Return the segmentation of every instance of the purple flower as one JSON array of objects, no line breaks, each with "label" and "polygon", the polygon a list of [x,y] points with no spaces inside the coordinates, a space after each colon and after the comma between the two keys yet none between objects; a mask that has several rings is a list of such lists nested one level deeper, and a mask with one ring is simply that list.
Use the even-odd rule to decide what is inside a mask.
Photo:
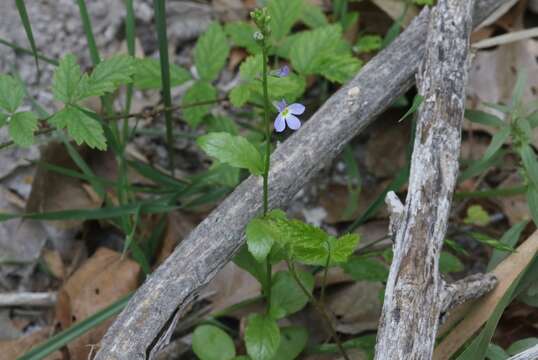
[{"label": "purple flower", "polygon": [[294,103],[288,106],[284,99],[282,100],[275,105],[279,112],[274,122],[274,127],[277,132],[283,132],[287,125],[290,129],[295,130],[299,129],[301,125],[301,121],[294,115],[299,115],[303,114],[305,110],[305,106],[299,103]]},{"label": "purple flower", "polygon": [[288,66],[286,64],[279,69],[274,72],[274,75],[278,77],[285,77],[289,75],[290,70]]}]

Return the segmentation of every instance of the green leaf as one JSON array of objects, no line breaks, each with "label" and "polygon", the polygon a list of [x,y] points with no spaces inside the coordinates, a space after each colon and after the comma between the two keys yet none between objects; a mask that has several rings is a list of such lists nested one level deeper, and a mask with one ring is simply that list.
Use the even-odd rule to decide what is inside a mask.
[{"label": "green leaf", "polygon": [[538,344],[538,338],[534,337],[531,337],[527,338],[516,341],[509,346],[506,352],[510,355],[514,356]]},{"label": "green leaf", "polygon": [[513,110],[514,109],[519,106],[522,100],[525,88],[525,86],[527,82],[527,73],[525,69],[519,69],[517,77],[516,82],[514,86],[512,97],[512,100],[510,106]]},{"label": "green leaf", "polygon": [[235,167],[248,169],[253,175],[260,175],[263,173],[264,165],[260,154],[256,147],[250,143],[247,139],[241,136],[234,136],[228,133],[221,132],[219,133],[211,133],[200,137],[197,141],[198,145],[211,157]]},{"label": "green leaf", "polygon": [[462,262],[455,256],[448,252],[442,250],[440,257],[439,264],[439,268],[442,273],[460,272],[464,270],[464,266]]},{"label": "green leaf", "polygon": [[347,263],[343,264],[342,267],[346,273],[350,275],[355,281],[364,281],[381,282],[386,281],[389,271],[386,266],[376,259],[363,257],[355,257],[350,258]]},{"label": "green leaf", "polygon": [[79,64],[78,66],[75,56],[71,54],[66,54],[60,61],[59,65],[56,69],[53,80],[52,88],[55,99],[66,104],[78,100],[79,94],[79,86],[82,76]]},{"label": "green leaf", "polygon": [[486,235],[481,233],[475,232],[470,233],[470,235],[476,240],[486,245],[498,250],[508,252],[512,252],[515,250],[511,247],[506,245],[495,239],[493,239]]},{"label": "green leaf", "polygon": [[487,350],[485,355],[486,359],[493,360],[505,360],[509,358],[509,355],[499,346],[492,343],[491,342],[488,346]]},{"label": "green leaf", "polygon": [[496,152],[502,147],[504,143],[508,138],[510,134],[510,126],[504,126],[497,131],[494,135],[484,155],[481,160],[486,161],[495,155]]},{"label": "green leaf", "polygon": [[194,50],[194,61],[199,75],[202,80],[212,81],[216,79],[224,66],[230,50],[225,34],[222,28],[218,23],[215,22],[211,24],[203,35],[199,37]]},{"label": "green leaf", "polygon": [[[156,59],[148,58],[136,59],[135,63],[134,80],[134,86],[140,90],[155,89],[161,89],[162,85],[161,74],[160,61]],[[171,86],[174,87],[182,84],[191,79],[191,76],[186,69],[171,63],[170,68]]]},{"label": "green leaf", "polygon": [[78,145],[85,143],[91,148],[96,148],[102,150],[106,150],[106,140],[102,126],[85,112],[74,106],[66,106],[65,108],[53,115],[53,117],[48,122],[60,129],[67,127],[68,132]]},{"label": "green leaf", "polygon": [[465,110],[465,118],[475,123],[481,124],[489,126],[496,128],[501,128],[507,124],[502,120],[496,116],[482,111],[476,110]]},{"label": "green leaf", "polygon": [[24,90],[22,86],[19,81],[8,75],[0,75],[0,108],[3,109],[9,113],[14,113],[21,104],[25,94]]},{"label": "green leaf", "polygon": [[270,223],[264,219],[254,219],[249,222],[246,228],[247,245],[250,252],[258,262],[262,262],[266,260],[267,256],[270,252],[273,245],[278,234],[274,230]]},{"label": "green leaf", "polygon": [[[523,221],[514,225],[508,230],[504,233],[500,240],[499,239],[500,243],[511,248],[514,248],[518,241],[520,237],[522,232],[528,224],[528,221]],[[493,270],[508,254],[506,251],[494,250],[488,263],[487,272],[489,272]]]},{"label": "green leaf", "polygon": [[239,84],[233,88],[229,94],[229,97],[231,102],[233,106],[238,107],[242,107],[249,99],[251,95],[250,87],[246,84]]},{"label": "green leaf", "polygon": [[[306,295],[290,273],[286,271],[282,271],[274,274],[271,290],[270,315],[277,320],[299,311],[308,303],[309,297]],[[302,271],[296,273],[302,284],[311,294],[314,286],[314,278],[310,273]]]},{"label": "green leaf", "polygon": [[528,186],[527,193],[527,200],[530,213],[535,224],[538,224],[538,192],[537,188],[533,185],[532,184]]},{"label": "green leaf", "polygon": [[538,165],[534,151],[530,145],[523,145],[520,150],[520,154],[522,161],[524,167],[525,167],[528,177],[535,187],[538,187]]},{"label": "green leaf", "polygon": [[281,338],[280,345],[275,356],[271,360],[292,360],[296,359],[306,346],[308,338],[308,333],[306,329],[302,327],[296,326],[289,326],[281,329]]},{"label": "green leaf", "polygon": [[350,55],[345,56],[339,55],[336,55],[325,58],[322,62],[320,66],[321,66],[320,74],[331,81],[336,82],[342,84],[349,80],[358,72],[362,65],[362,61]]},{"label": "green leaf", "polygon": [[293,25],[298,21],[302,14],[303,0],[270,0],[267,5],[269,15],[271,16],[270,29],[271,27],[271,38],[278,41],[285,37],[290,31]]},{"label": "green leaf", "polygon": [[1,112],[0,113],[0,127],[4,126],[4,124],[5,126],[7,122],[9,118],[9,116],[8,115]]},{"label": "green leaf", "polygon": [[38,120],[36,115],[31,112],[19,112],[14,114],[11,118],[9,125],[9,133],[14,142],[18,145],[23,146],[29,146],[33,144],[34,140],[34,132],[38,127]]},{"label": "green leaf", "polygon": [[340,25],[330,25],[309,31],[305,31],[298,34],[290,47],[290,59],[295,70],[303,74],[312,74],[317,72],[323,70],[323,61],[328,57],[332,57],[341,53],[339,50],[342,46],[342,30]]},{"label": "green leaf", "polygon": [[206,121],[206,126],[207,132],[225,132],[229,133],[233,135],[237,135],[238,133],[237,125],[235,123],[230,117],[224,116],[209,116]]},{"label": "green leaf", "polygon": [[[217,97],[217,90],[210,84],[204,81],[200,81],[195,83],[188,89],[183,97],[182,102],[183,106],[191,104],[195,104],[201,102],[207,102],[216,101]],[[204,105],[191,106],[183,108],[183,116],[184,118],[192,128],[196,128],[206,114],[208,114],[212,106],[211,104],[206,104]]]},{"label": "green leaf", "polygon": [[381,49],[383,40],[381,36],[377,35],[362,35],[358,40],[353,49],[357,54],[368,53]]},{"label": "green leaf", "polygon": [[412,114],[416,112],[423,101],[424,100],[422,96],[418,94],[416,94],[413,99],[412,105],[411,106],[406,112],[398,121],[399,122],[403,121],[405,119]]},{"label": "green leaf", "polygon": [[303,9],[300,20],[304,23],[311,28],[315,28],[322,27],[328,25],[328,22],[326,17],[320,6],[315,5],[313,4],[307,3],[303,5]]},{"label": "green leaf", "polygon": [[225,23],[224,30],[231,39],[233,44],[237,46],[246,48],[249,53],[254,54],[261,52],[261,48],[255,41],[253,36],[256,30],[252,25],[242,21],[237,21],[235,22]]},{"label": "green leaf", "polygon": [[467,210],[467,214],[464,220],[464,224],[470,224],[482,226],[489,224],[490,220],[489,214],[485,211],[481,205],[471,205]]},{"label": "green leaf", "polygon": [[256,55],[247,57],[241,64],[239,69],[241,79],[246,80],[254,80],[262,71],[263,59],[261,53]]},{"label": "green leaf", "polygon": [[248,272],[262,284],[262,288],[265,288],[266,284],[266,264],[258,262],[252,255],[245,244],[239,251],[237,255],[233,258],[233,262],[238,266],[244,270]]},{"label": "green leaf", "polygon": [[245,332],[245,341],[248,355],[254,360],[270,360],[275,356],[280,344],[281,337],[279,328],[275,320],[266,315],[254,314],[249,317]]},{"label": "green leaf", "polygon": [[115,91],[118,86],[122,84],[130,83],[135,70],[133,58],[127,55],[116,55],[109,59],[100,62],[95,68],[86,82],[84,82],[84,87],[80,89],[78,100],[93,96],[100,96]]},{"label": "green leaf", "polygon": [[360,238],[358,234],[346,234],[337,239],[333,238],[329,240],[331,248],[331,255],[330,253],[331,264],[345,263],[355,250],[358,244]]},{"label": "green leaf", "polygon": [[196,328],[193,334],[192,343],[192,347],[195,354],[202,360],[230,360],[234,358],[236,354],[234,343],[231,337],[217,326],[209,325],[201,325]]}]

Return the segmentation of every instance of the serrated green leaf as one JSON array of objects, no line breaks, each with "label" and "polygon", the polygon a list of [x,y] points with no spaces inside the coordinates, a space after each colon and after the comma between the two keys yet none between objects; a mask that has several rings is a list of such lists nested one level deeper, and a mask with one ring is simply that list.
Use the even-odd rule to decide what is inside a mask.
[{"label": "serrated green leaf", "polygon": [[357,54],[368,53],[381,49],[383,40],[381,36],[377,35],[362,35],[358,40],[353,49]]},{"label": "serrated green leaf", "polygon": [[9,113],[14,113],[21,104],[25,94],[24,90],[20,82],[8,75],[0,75],[0,108],[3,109]]},{"label": "serrated green leaf", "polygon": [[328,25],[328,22],[326,17],[320,6],[315,5],[313,4],[307,3],[303,5],[303,9],[300,20],[304,23],[311,28],[315,28],[322,27]]},{"label": "serrated green leaf", "polygon": [[[195,83],[188,89],[183,97],[182,102],[183,106],[197,103],[215,101],[217,98],[217,90],[210,84],[204,81],[200,81]],[[205,115],[208,114],[212,106],[210,103],[205,105],[200,105],[187,107],[183,109],[183,116],[184,118],[192,128],[196,128],[202,121]]]},{"label": "serrated green leaf", "polygon": [[192,343],[193,352],[202,360],[230,360],[234,358],[236,354],[234,343],[231,337],[217,326],[209,325],[201,325],[196,328],[193,334]]},{"label": "serrated green leaf", "polygon": [[[269,95],[271,100],[277,101],[283,99],[290,103],[301,97],[305,90],[306,84],[304,77],[293,74],[291,74],[286,77],[268,77],[268,89]],[[262,89],[261,82],[258,82],[256,87],[256,91],[261,97]]]},{"label": "serrated green leaf", "polygon": [[246,228],[247,245],[250,252],[259,263],[265,261],[273,245],[278,234],[268,221],[264,219],[254,219],[249,222]]},{"label": "serrated green leaf", "polygon": [[247,139],[241,136],[234,136],[228,133],[221,132],[219,133],[211,133],[198,138],[197,142],[200,147],[211,157],[235,167],[248,169],[253,175],[260,175],[263,173],[264,165],[260,154],[256,147],[250,143]]},{"label": "serrated green leaf", "polygon": [[255,80],[262,71],[263,58],[261,54],[256,55],[247,57],[240,65],[240,75],[241,79],[246,80]]},{"label": "serrated green leaf", "polygon": [[205,125],[206,123],[206,128],[208,133],[213,132],[225,132],[229,133],[233,135],[238,135],[238,130],[237,126],[233,120],[229,117],[225,116],[211,116],[206,119]]},{"label": "serrated green leaf", "polygon": [[237,21],[225,24],[224,30],[231,39],[233,44],[237,46],[246,48],[249,53],[254,54],[261,52],[261,48],[256,42],[253,36],[256,30],[252,25],[242,21]]},{"label": "serrated green leaf", "polygon": [[323,70],[323,63],[326,58],[341,54],[344,47],[342,43],[342,29],[340,25],[331,25],[308,31],[300,32],[291,45],[289,45],[290,49],[289,56],[295,70],[302,74],[313,74]]},{"label": "serrated green leaf", "polygon": [[330,258],[331,260],[330,264],[337,264],[347,262],[349,257],[353,254],[359,242],[360,238],[358,234],[347,234],[337,238],[339,239],[333,238],[329,239],[331,250]]},{"label": "serrated green leaf", "polygon": [[343,56],[339,55],[326,57],[322,62],[320,66],[321,66],[319,73],[329,80],[342,84],[346,82],[352,78],[358,71],[362,65],[362,61],[350,55]]},{"label": "serrated green leaf", "polygon": [[290,31],[293,25],[298,21],[302,14],[303,0],[270,0],[267,5],[268,12],[271,17],[270,27],[271,29],[271,38],[278,41],[285,37]]},{"label": "serrated green leaf", "polygon": [[496,116],[482,111],[477,110],[473,110],[467,109],[469,110],[465,110],[465,118],[475,123],[481,124],[497,128],[501,128],[506,125],[505,122]]},{"label": "serrated green leaf", "polygon": [[36,115],[31,112],[19,112],[14,114],[11,118],[9,125],[9,133],[14,142],[18,145],[26,147],[32,145],[34,141],[34,133],[38,126],[38,119]]},{"label": "serrated green leaf", "polygon": [[292,360],[296,359],[306,346],[308,338],[308,333],[306,329],[302,327],[296,326],[292,326],[288,327],[281,328],[281,339],[279,347],[276,354],[271,360]]},{"label": "serrated green leaf", "polygon": [[280,344],[281,338],[279,327],[274,319],[266,315],[254,314],[249,317],[245,332],[245,341],[248,355],[254,360],[270,360],[275,356]]},{"label": "serrated green leaf", "polygon": [[249,99],[251,95],[250,87],[246,84],[239,84],[233,88],[229,94],[229,97],[231,102],[233,106],[238,107],[242,107]]},{"label": "serrated green leaf", "polygon": [[53,81],[52,88],[55,99],[64,103],[67,104],[77,100],[79,95],[79,84],[82,77],[82,73],[80,67],[76,61],[76,57],[71,54],[66,54],[60,61],[59,65],[55,71]]},{"label": "serrated green leaf", "polygon": [[355,281],[364,281],[381,282],[386,281],[388,276],[389,272],[386,266],[379,261],[373,258],[357,257],[356,256],[350,258],[342,267],[346,273],[350,275]]},{"label": "serrated green leaf", "polygon": [[218,23],[215,22],[211,24],[203,35],[199,37],[194,50],[194,59],[197,71],[201,79],[208,81],[215,80],[224,66],[230,50],[225,34],[222,28]]},{"label": "serrated green leaf", "polygon": [[127,55],[116,55],[99,63],[92,72],[87,81],[81,82],[85,85],[79,90],[78,100],[94,96],[100,96],[115,91],[118,86],[122,84],[130,83],[135,70],[133,58]]},{"label": "serrated green leaf", "polygon": [[74,106],[66,106],[65,108],[53,115],[53,117],[48,122],[60,129],[67,128],[68,133],[75,141],[78,144],[86,143],[91,148],[96,148],[102,150],[106,150],[106,140],[102,126],[94,119],[80,109]]},{"label": "serrated green leaf", "polygon": [[442,273],[460,272],[464,270],[464,266],[462,262],[455,256],[448,252],[442,251],[440,255],[439,264],[439,268]]},{"label": "serrated green leaf", "polygon": [[[290,273],[285,271],[274,274],[271,290],[270,314],[274,319],[279,319],[292,314],[302,309],[309,302],[309,297],[306,295]],[[311,293],[314,286],[314,278],[310,273],[298,270],[297,275],[303,286]]]},{"label": "serrated green leaf", "polygon": [[[136,59],[135,63],[134,80],[134,86],[140,90],[155,89],[161,89],[162,85],[161,74],[160,61],[156,59],[148,58]],[[174,87],[182,84],[191,79],[189,72],[183,68],[174,64],[170,64],[170,78],[171,86]]]}]

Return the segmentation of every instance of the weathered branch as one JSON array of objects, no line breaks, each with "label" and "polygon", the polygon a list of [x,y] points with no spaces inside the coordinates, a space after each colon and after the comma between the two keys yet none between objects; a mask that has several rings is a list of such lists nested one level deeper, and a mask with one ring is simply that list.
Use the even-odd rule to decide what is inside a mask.
[{"label": "weathered branch", "polygon": [[536,345],[514,356],[509,358],[508,360],[534,360],[538,359],[538,345]]},{"label": "weathered branch", "polygon": [[469,39],[472,26],[473,0],[439,0],[430,17],[425,57],[417,76],[417,85],[419,93],[424,99],[419,109],[406,203],[394,237],[394,254],[385,292],[385,297],[376,346],[376,359],[431,359],[442,307],[450,305],[454,300],[446,296],[458,293],[447,288],[448,293],[443,294],[444,283],[439,274],[439,258],[444,239],[459,168],[459,157],[463,117],[465,106],[465,90],[468,68]]},{"label": "weathered branch", "polygon": [[[146,281],[139,289],[104,337],[97,359],[103,360],[124,359],[134,360],[147,358],[160,334],[166,333],[166,323],[178,312],[182,315],[201,287],[207,284],[213,277],[231,258],[243,243],[244,228],[250,219],[260,213],[262,205],[261,192],[261,179],[252,177],[245,181],[186,238],[181,243],[170,256]],[[369,124],[399,96],[409,89],[414,83],[414,75],[424,54],[426,31],[429,13],[426,9],[413,22],[390,46],[366,64],[355,78],[331,97],[298,132],[285,141],[272,155],[270,179],[270,208],[282,207],[342,150],[343,146]],[[504,0],[479,0],[474,24],[483,20],[501,4]]]},{"label": "weathered branch", "polygon": [[443,283],[443,287],[440,294],[441,302],[441,313],[444,313],[455,307],[468,301],[479,298],[492,290],[497,283],[496,277],[492,274],[474,274],[453,283]]}]

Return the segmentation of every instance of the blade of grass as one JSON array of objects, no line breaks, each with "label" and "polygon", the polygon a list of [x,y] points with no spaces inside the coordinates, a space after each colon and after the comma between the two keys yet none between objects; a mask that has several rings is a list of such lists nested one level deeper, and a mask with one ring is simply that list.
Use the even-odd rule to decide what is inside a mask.
[{"label": "blade of grass", "polygon": [[[136,50],[135,45],[135,18],[134,13],[133,0],[126,0],[126,11],[125,26],[128,54],[134,58]],[[133,84],[131,83],[127,85],[126,100],[124,112],[126,115],[129,114],[131,107],[133,91]],[[127,143],[129,135],[129,123],[128,118],[124,119],[122,136],[124,145]]]},{"label": "blade of grass", "polygon": [[31,25],[28,15],[24,0],[16,0],[16,6],[22,23],[25,30],[26,35],[31,47],[37,69],[39,73],[39,60],[37,48],[35,42]]},{"label": "blade of grass", "polygon": [[129,294],[100,311],[78,323],[59,333],[44,342],[33,348],[28,352],[17,359],[19,360],[38,360],[43,359],[52,353],[60,349],[75,339],[122,311],[133,294]]},{"label": "blade of grass", "polygon": [[[166,13],[165,0],[154,0],[154,11],[157,31],[157,35],[159,46],[159,53],[161,69],[162,89],[162,93],[164,105],[167,108],[171,108],[170,76],[168,46],[166,23]],[[168,110],[164,112],[166,127],[166,135],[168,148],[169,166],[172,176],[174,173],[173,137],[172,120],[172,116],[171,111]]]},{"label": "blade of grass", "polygon": [[77,0],[78,5],[83,27],[85,34],[89,51],[90,53],[90,57],[94,66],[96,66],[101,61],[97,47],[92,29],[92,26],[89,14],[84,0]]},{"label": "blade of grass", "polygon": [[178,179],[177,178],[164,173],[153,167],[147,164],[137,161],[128,161],[128,165],[131,167],[141,175],[159,184],[169,187],[174,187],[177,189],[184,189],[187,184],[189,184],[189,181]]},{"label": "blade of grass", "polygon": [[[20,46],[16,44],[1,38],[0,39],[0,44],[4,45],[11,48],[16,52],[18,52],[30,55],[34,55],[34,52],[31,50]],[[37,53],[37,57],[41,60],[55,66],[58,66],[58,61],[49,57],[38,52]]]}]

